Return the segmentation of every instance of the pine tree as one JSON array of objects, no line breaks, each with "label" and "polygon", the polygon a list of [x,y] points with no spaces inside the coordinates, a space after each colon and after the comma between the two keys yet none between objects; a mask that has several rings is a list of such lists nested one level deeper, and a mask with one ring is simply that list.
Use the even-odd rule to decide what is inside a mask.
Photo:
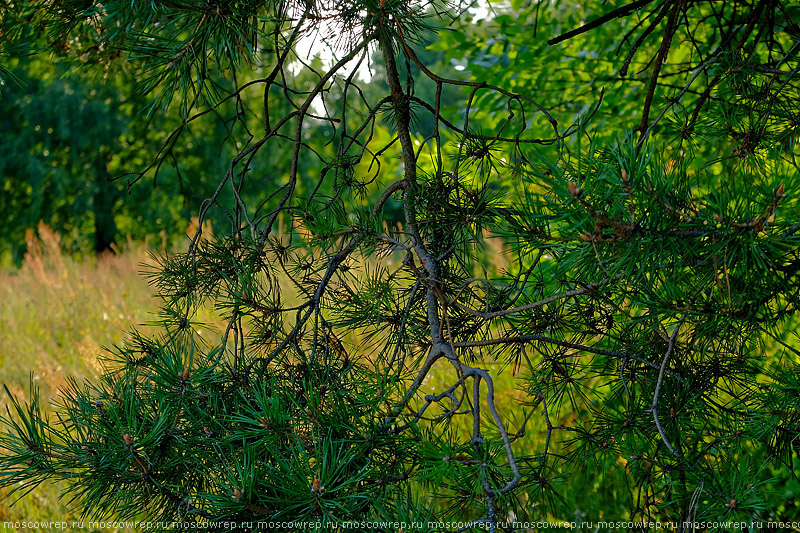
[{"label": "pine tree", "polygon": [[[601,96],[573,123],[564,124],[551,97],[439,72],[419,60],[424,38],[458,10],[442,3],[361,0],[343,2],[121,1],[12,5],[26,21],[45,27],[51,45],[68,51],[77,37],[97,43],[96,54],[127,55],[138,69],[141,89],[153,95],[152,114],[177,110],[185,120],[166,143],[176,142],[186,125],[233,102],[229,139],[238,149],[216,191],[200,208],[200,222],[216,210],[231,222],[221,238],[204,240],[201,227],[185,252],[164,257],[148,275],[164,304],[159,334],[132,333],[129,343],[105,355],[106,371],[97,383],[70,383],[48,417],[36,395],[27,403],[15,398],[1,442],[1,485],[23,492],[50,478],[69,481],[69,494],[87,515],[237,524],[255,531],[262,522],[294,522],[288,529],[312,530],[324,521],[384,521],[375,530],[396,531],[388,522],[420,523],[419,531],[515,530],[511,522],[541,520],[540,503],[562,518],[574,497],[559,490],[562,479],[587,474],[593,483],[629,482],[624,519],[688,521],[795,519],[768,505],[774,470],[787,481],[796,463],[800,430],[796,319],[800,259],[796,164],[798,31],[796,9],[778,1],[731,4],[642,1],[614,8],[550,42],[555,46],[621,18],[640,34],[618,66],[626,71],[638,53],[647,77],[632,126],[590,134]],[[227,324],[214,341],[199,333],[196,312],[202,307],[215,309]],[[335,57],[327,68],[297,52],[316,35]],[[262,153],[283,153],[290,163],[274,189],[259,189],[275,181]],[[358,63],[382,68],[371,84],[358,76]],[[463,102],[441,101],[451,86],[462,89]],[[433,100],[419,99],[415,88],[432,88]],[[139,179],[166,161],[162,151]],[[259,202],[245,201],[244,191],[260,193]],[[702,19],[705,42],[693,41]]]}]

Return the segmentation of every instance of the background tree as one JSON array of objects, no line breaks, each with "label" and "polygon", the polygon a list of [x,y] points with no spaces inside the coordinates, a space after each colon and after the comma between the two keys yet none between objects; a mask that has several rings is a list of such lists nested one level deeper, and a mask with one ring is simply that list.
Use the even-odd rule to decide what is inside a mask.
[{"label": "background tree", "polygon": [[[138,61],[103,43],[94,24],[71,28],[70,33],[58,33],[64,20],[46,28],[34,23],[36,15],[17,6],[2,8],[6,31],[3,46],[9,56],[3,63],[2,110],[0,169],[4,178],[4,193],[0,200],[0,226],[4,265],[21,262],[26,247],[26,231],[42,220],[62,235],[67,251],[78,254],[109,249],[112,243],[127,239],[160,241],[163,234],[169,243],[185,245],[185,229],[196,208],[216,190],[216,174],[224,173],[227,158],[237,153],[236,144],[225,140],[242,138],[241,123],[230,118],[244,101],[223,103],[217,111],[181,125],[181,116],[153,112],[153,104],[141,82],[133,77]],[[270,168],[275,181],[289,172],[287,159],[282,152],[260,153],[250,166]],[[246,199],[255,205],[263,199],[258,191],[243,191]],[[212,227],[228,223],[212,211],[206,218]],[[326,141],[323,135],[315,135],[307,142],[321,150]],[[308,76],[301,72],[294,81],[300,86],[309,83]],[[226,203],[233,194],[227,190],[220,193]],[[133,187],[137,181],[153,185]],[[250,69],[243,69],[240,75],[251,75]]]},{"label": "background tree", "polygon": [[[164,300],[162,332],[152,339],[136,332],[129,345],[107,355],[108,370],[99,383],[75,384],[62,394],[56,423],[42,417],[36,397],[6,419],[2,484],[22,490],[52,476],[70,480],[79,505],[89,514],[222,521],[391,519],[433,526],[427,520],[466,520],[469,528],[514,529],[508,522],[540,519],[540,503],[556,516],[573,519],[592,505],[559,491],[560,478],[585,474],[623,518],[659,520],[764,520],[797,517],[785,493],[797,457],[796,287],[798,271],[798,174],[795,169],[797,36],[794,8],[779,2],[694,3],[677,0],[604,5],[595,15],[531,4],[483,25],[501,24],[505,39],[485,40],[481,24],[447,52],[478,78],[449,78],[420,60],[424,36],[452,5],[362,0],[337,4],[233,2],[71,3],[54,9],[20,5],[60,37],[91,27],[99,44],[136,57],[137,76],[158,106],[176,102],[182,121],[140,177],[159,166],[190,125],[208,115],[227,113],[231,145],[236,148],[217,187],[200,208],[201,220],[214,214],[231,222],[227,234],[215,242],[195,236],[186,254],[165,257],[151,279]],[[299,37],[316,33],[337,47],[330,67],[304,63],[293,54]],[[195,333],[193,312],[209,302],[229,321],[216,344],[208,345]],[[377,54],[386,85],[381,96],[363,90],[353,67]],[[275,184],[260,154],[287,153],[288,172]],[[483,249],[500,240],[508,251],[508,268],[490,268]],[[524,30],[531,22],[553,30],[549,47]],[[386,206],[393,197],[400,203],[402,224],[390,227]],[[555,67],[603,57],[597,71]],[[462,105],[442,100],[446,87],[461,88]],[[605,45],[621,38],[618,68]],[[421,78],[434,87],[432,99],[420,97]],[[444,376],[445,390],[431,390],[432,375]],[[544,435],[540,448],[525,444],[537,430]],[[276,230],[281,216],[296,222],[282,234]],[[500,70],[518,60],[532,67]],[[640,81],[624,78],[635,65]]]}]

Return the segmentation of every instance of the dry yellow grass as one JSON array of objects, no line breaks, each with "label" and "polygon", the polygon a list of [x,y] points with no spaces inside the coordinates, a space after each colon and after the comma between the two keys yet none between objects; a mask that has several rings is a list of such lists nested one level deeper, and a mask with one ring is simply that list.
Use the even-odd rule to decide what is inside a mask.
[{"label": "dry yellow grass", "polygon": [[[13,273],[0,273],[0,381],[17,397],[28,398],[31,378],[45,401],[53,398],[70,375],[79,379],[96,377],[101,370],[98,357],[104,347],[121,343],[131,325],[152,322],[159,305],[145,279],[139,273],[142,263],[153,262],[145,246],[128,243],[124,253],[107,254],[91,260],[77,261],[61,253],[58,235],[41,223],[36,232],[28,230],[28,250],[21,268]],[[41,486],[11,507],[14,498],[0,492],[0,532],[4,521],[33,520],[78,520],[58,498],[59,486]],[[4,416],[8,398],[3,392],[0,403]]]},{"label": "dry yellow grass", "polygon": [[96,376],[100,369],[97,358],[103,347],[121,342],[129,325],[152,320],[158,304],[144,278],[138,274],[143,263],[151,261],[144,246],[132,246],[123,254],[107,254],[90,261],[78,262],[62,254],[59,248],[59,236],[41,223],[37,232],[28,231],[28,251],[20,270],[11,274],[0,274],[0,300],[3,304],[0,314],[0,378],[13,392],[26,394],[31,373],[44,398],[51,397],[70,374],[79,378]]}]

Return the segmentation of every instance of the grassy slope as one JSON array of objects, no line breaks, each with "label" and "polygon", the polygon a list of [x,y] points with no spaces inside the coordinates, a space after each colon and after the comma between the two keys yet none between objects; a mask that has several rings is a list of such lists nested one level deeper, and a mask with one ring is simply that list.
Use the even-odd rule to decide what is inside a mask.
[{"label": "grassy slope", "polygon": [[[37,236],[29,232],[29,251],[21,269],[14,273],[0,273],[0,380],[17,397],[28,397],[31,377],[42,398],[54,398],[69,375],[79,379],[96,377],[100,370],[97,358],[103,347],[120,343],[131,325],[153,321],[158,302],[139,273],[142,263],[152,261],[144,247],[132,247],[123,254],[102,256],[92,261],[78,262],[60,253],[58,236],[41,224]],[[15,505],[9,505],[16,499],[0,493],[0,532],[4,521],[31,520],[79,520],[59,498],[59,487],[46,484],[20,499]],[[3,393],[0,399],[0,406],[4,413],[9,398]]]}]

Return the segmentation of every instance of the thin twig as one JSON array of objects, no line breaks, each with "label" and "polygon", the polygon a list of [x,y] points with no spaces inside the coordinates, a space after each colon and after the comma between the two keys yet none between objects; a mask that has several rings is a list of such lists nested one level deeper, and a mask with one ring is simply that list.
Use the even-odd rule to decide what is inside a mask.
[{"label": "thin twig", "polygon": [[658,403],[661,390],[666,372],[666,368],[669,362],[671,356],[674,351],[676,341],[680,328],[686,317],[685,313],[680,319],[669,338],[667,350],[662,361],[654,394],[651,408],[656,426],[662,440],[672,454],[680,458],[680,453],[676,451],[665,434],[658,416]]}]

